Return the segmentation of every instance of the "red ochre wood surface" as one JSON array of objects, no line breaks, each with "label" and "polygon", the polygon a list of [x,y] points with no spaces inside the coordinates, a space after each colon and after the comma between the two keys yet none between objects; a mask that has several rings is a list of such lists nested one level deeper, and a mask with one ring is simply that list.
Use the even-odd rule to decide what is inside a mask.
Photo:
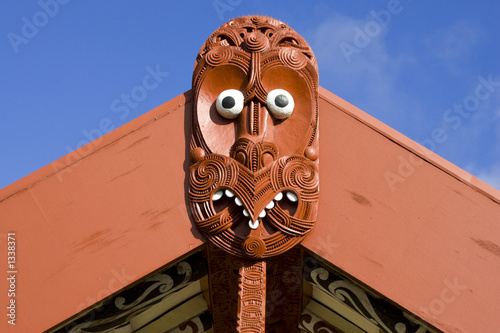
[{"label": "red ochre wood surface", "polygon": [[[496,332],[499,326],[498,311],[500,264],[500,193],[322,88],[320,101],[321,161],[319,216],[315,226],[302,244],[345,272],[436,327],[447,332]],[[202,244],[203,240],[188,216],[185,173],[189,164],[186,147],[190,130],[190,100],[191,92],[187,92],[95,141],[1,190],[0,195],[0,239],[4,248],[7,232],[15,232],[17,242],[16,327],[7,324],[7,279],[0,279],[0,300],[4,313],[0,318],[0,332],[42,332]],[[402,177],[391,189],[385,178],[387,171]],[[7,250],[1,249],[0,265],[7,271]]]}]

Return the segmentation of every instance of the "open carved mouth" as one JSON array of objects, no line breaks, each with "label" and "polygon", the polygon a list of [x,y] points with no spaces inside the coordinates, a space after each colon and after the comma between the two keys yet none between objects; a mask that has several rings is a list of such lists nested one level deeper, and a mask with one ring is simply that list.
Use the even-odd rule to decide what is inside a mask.
[{"label": "open carved mouth", "polygon": [[[241,199],[232,191],[228,189],[219,189],[212,195],[212,202],[217,213],[233,204],[239,207],[244,218],[243,220],[247,222],[248,227],[253,230],[257,230],[265,217],[269,214],[274,214],[271,212],[279,206],[281,210],[287,212],[289,216],[293,216],[297,210],[298,200],[298,196],[293,191],[288,190],[277,193],[274,198],[267,203],[263,209],[262,208],[258,214],[252,214],[245,206],[242,199]],[[240,221],[236,221],[233,222],[237,225]],[[269,229],[269,224],[266,229]]]},{"label": "open carved mouth", "polygon": [[216,154],[211,154],[203,157],[192,166],[190,172],[190,198],[193,215],[198,228],[218,246],[236,255],[254,258],[270,257],[295,245],[312,229],[317,214],[318,200],[318,171],[313,161],[301,156],[294,156],[278,159],[267,168],[255,173],[231,158]]}]

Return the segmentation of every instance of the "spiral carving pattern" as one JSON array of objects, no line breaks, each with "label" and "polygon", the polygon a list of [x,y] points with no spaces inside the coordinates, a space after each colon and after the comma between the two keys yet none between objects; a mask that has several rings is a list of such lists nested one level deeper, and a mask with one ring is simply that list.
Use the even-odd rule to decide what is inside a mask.
[{"label": "spiral carving pattern", "polygon": [[233,187],[236,183],[238,171],[234,161],[226,157],[218,155],[211,155],[206,157],[191,167],[190,174],[190,180],[191,192],[192,194],[206,196],[212,190],[220,186],[224,186]]},{"label": "spiral carving pattern", "polygon": [[279,52],[279,58],[282,64],[296,70],[300,70],[301,69],[307,65],[308,59],[305,55],[298,51],[294,49],[290,48],[281,48]]},{"label": "spiral carving pattern", "polygon": [[250,17],[252,18],[250,19],[253,24],[258,25],[263,23],[263,19],[261,17],[257,16],[252,16],[254,17]]},{"label": "spiral carving pattern", "polygon": [[256,52],[261,51],[267,48],[269,44],[268,38],[263,34],[260,32],[254,32],[249,34],[248,34],[245,39],[245,44],[246,48],[250,51]]},{"label": "spiral carving pattern", "polygon": [[250,237],[243,243],[242,248],[243,252],[248,256],[255,259],[260,258],[265,254],[266,248],[264,241],[258,238],[252,237]]},{"label": "spiral carving pattern", "polygon": [[273,166],[271,178],[274,190],[279,191],[284,187],[289,187],[299,189],[301,194],[302,199],[317,199],[317,195],[319,182],[318,171],[317,166],[309,160],[303,157],[295,156],[296,157],[282,158]]},{"label": "spiral carving pattern", "polygon": [[233,56],[233,52],[231,48],[227,47],[218,47],[213,49],[206,54],[205,59],[207,63],[208,64],[215,67],[224,63],[228,63],[232,58]]}]

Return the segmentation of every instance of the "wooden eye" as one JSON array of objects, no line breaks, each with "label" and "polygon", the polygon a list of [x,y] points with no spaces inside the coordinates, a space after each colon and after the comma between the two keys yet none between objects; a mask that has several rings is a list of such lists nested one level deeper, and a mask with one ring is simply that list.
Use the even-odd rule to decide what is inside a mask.
[{"label": "wooden eye", "polygon": [[267,96],[266,100],[267,106],[269,110],[274,117],[278,119],[285,119],[289,117],[292,113],[294,109],[294,102],[293,98],[290,93],[285,90],[281,89],[275,89],[270,92]]},{"label": "wooden eye", "polygon": [[216,108],[219,114],[223,117],[229,119],[234,119],[240,114],[243,109],[244,105],[244,99],[243,95],[240,91],[233,89],[229,89],[222,92],[218,97],[216,103]]}]

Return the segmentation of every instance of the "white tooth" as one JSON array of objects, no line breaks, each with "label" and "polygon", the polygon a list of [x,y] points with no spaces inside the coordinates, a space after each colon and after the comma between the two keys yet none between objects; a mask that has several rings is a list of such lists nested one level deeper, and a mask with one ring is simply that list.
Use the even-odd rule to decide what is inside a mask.
[{"label": "white tooth", "polygon": [[243,211],[243,215],[246,217],[250,216],[249,215],[249,214],[245,208]]},{"label": "white tooth", "polygon": [[287,192],[286,194],[288,199],[292,202],[296,202],[298,201],[298,197],[294,194],[296,193],[291,192]]},{"label": "white tooth", "polygon": [[223,195],[223,191],[221,190],[218,191],[213,195],[212,200],[215,201],[219,200]]},{"label": "white tooth", "polygon": [[277,194],[274,199],[277,201],[278,201],[282,200],[283,196],[283,193],[281,192]]},{"label": "white tooth", "polygon": [[275,205],[274,201],[273,201],[269,202],[269,203],[266,207],[266,209],[272,209]]},{"label": "white tooth", "polygon": [[234,197],[234,193],[231,191],[226,189],[225,191],[225,195],[230,198]]},{"label": "white tooth", "polygon": [[237,197],[235,197],[235,202],[238,206],[242,206],[242,201]]},{"label": "white tooth", "polygon": [[266,212],[267,211],[263,210],[262,211],[259,215],[260,218],[264,218],[266,216]]},{"label": "white tooth", "polygon": [[257,229],[259,225],[259,221],[258,220],[254,222],[253,223],[250,219],[249,221],[249,224],[250,228],[255,230],[256,229]]}]

